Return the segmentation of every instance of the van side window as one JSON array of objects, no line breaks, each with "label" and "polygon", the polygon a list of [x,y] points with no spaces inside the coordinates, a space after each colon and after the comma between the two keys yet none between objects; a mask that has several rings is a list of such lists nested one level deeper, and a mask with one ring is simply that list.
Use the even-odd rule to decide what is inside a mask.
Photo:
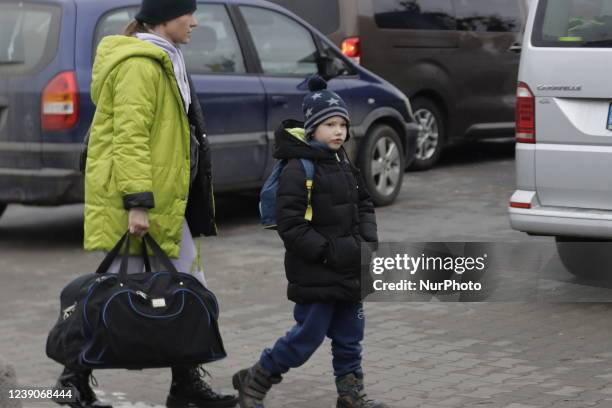
[{"label": "van side window", "polygon": [[[190,74],[223,73],[245,73],[246,70],[242,53],[234,30],[224,5],[200,4],[195,14],[199,24],[192,32],[192,38],[189,44],[181,46],[185,59],[186,68]],[[139,7],[130,7],[112,11],[101,18],[96,29],[96,36],[94,52],[102,38],[108,35],[114,35],[121,34],[128,23],[132,21]]]},{"label": "van side window", "polygon": [[106,14],[98,21],[95,32],[95,38],[93,51],[93,55],[95,56],[95,52],[101,40],[108,35],[118,35],[122,34],[125,28],[134,18],[138,11],[138,7],[129,7],[113,10]]},{"label": "van side window", "polygon": [[454,0],[457,14],[457,25],[459,30],[481,32],[519,32],[521,29],[521,18],[518,0]]},{"label": "van side window", "polygon": [[182,48],[188,72],[195,74],[218,73],[245,73],[246,69],[242,52],[235,32],[225,6],[218,4],[200,4],[195,14],[198,25],[192,32],[191,42]]},{"label": "van side window", "polygon": [[240,8],[253,39],[258,56],[264,73],[274,75],[302,75],[312,74],[318,72],[317,61],[318,52],[311,33],[302,25],[286,16],[274,11],[255,7],[244,6]]},{"label": "van side window", "polygon": [[375,20],[378,27],[386,29],[411,29],[434,30],[456,30],[456,25],[455,14],[451,0],[377,0],[373,2],[375,9]]},{"label": "van side window", "polygon": [[339,0],[310,0],[306,1],[286,0],[270,0],[281,6],[286,8],[302,18],[312,25],[324,34],[328,35],[337,31],[340,25],[340,11]]}]

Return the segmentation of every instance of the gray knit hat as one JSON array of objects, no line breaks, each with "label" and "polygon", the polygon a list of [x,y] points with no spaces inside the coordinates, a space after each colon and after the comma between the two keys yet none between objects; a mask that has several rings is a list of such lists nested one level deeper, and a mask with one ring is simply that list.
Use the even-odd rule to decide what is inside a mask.
[{"label": "gray knit hat", "polygon": [[313,75],[308,82],[308,87],[311,92],[304,98],[302,107],[304,115],[305,127],[306,134],[311,137],[317,126],[326,120],[334,116],[339,116],[343,118],[347,121],[347,125],[350,125],[350,118],[346,104],[342,98],[336,93],[327,89],[327,82],[318,75]]}]

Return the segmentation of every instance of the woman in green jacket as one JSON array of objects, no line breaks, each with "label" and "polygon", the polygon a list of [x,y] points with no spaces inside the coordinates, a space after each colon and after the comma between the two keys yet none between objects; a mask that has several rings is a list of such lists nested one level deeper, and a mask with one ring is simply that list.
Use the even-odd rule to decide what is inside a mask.
[{"label": "woman in green jacket", "polygon": [[[96,108],[89,140],[85,174],[85,224],[84,245],[87,250],[110,251],[128,228],[131,234],[141,237],[147,232],[151,234],[181,272],[192,273],[206,285],[193,237],[204,235],[216,235],[210,158],[201,109],[186,70],[183,56],[178,46],[189,42],[192,29],[198,25],[194,15],[197,5],[195,0],[143,0],[139,13],[122,35],[104,37],[98,47],[92,74],[91,96]],[[203,379],[204,369],[196,365],[172,367],[172,383],[167,401],[168,407],[234,407],[238,401],[235,397],[214,392]],[[98,400],[88,383],[92,370],[77,372],[66,368],[58,380],[58,386],[76,387],[79,400],[70,407],[109,407]],[[140,240],[135,239],[130,249],[129,272],[143,271]],[[118,261],[109,272],[118,270]]]}]

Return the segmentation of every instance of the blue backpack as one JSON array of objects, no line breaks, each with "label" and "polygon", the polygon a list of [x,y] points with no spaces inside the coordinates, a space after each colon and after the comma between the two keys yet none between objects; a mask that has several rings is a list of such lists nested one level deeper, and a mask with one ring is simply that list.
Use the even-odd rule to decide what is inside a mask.
[{"label": "blue backpack", "polygon": [[[261,221],[265,229],[276,229],[277,225],[276,214],[276,208],[277,194],[281,172],[288,162],[285,160],[279,160],[276,163],[270,175],[267,179],[262,188],[260,194],[259,208]],[[311,160],[305,159],[300,159],[306,174],[307,206],[304,218],[310,222],[312,219],[311,195],[313,186],[314,172],[315,174],[314,164]]]}]

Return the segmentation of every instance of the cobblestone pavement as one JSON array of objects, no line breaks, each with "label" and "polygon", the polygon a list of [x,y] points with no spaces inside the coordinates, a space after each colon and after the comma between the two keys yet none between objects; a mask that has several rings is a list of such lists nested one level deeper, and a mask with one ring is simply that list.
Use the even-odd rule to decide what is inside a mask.
[{"label": "cobblestone pavement", "polygon": [[[535,302],[495,303],[420,303],[368,303],[365,307],[367,327],[364,345],[364,366],[368,394],[399,408],[489,407],[493,408],[612,407],[612,304]],[[41,209],[12,206],[0,222],[0,355],[14,364],[20,385],[52,386],[61,368],[44,356],[45,336],[57,317],[59,289],[76,276],[93,270],[101,256],[81,251],[81,206],[71,206],[53,209]],[[221,328],[229,358],[208,366],[214,386],[231,392],[230,374],[255,362],[263,346],[269,346],[291,326],[291,303],[285,299],[285,279],[282,270],[282,244],[274,233],[261,231],[249,200],[221,200],[221,237],[201,240],[209,284],[221,301]],[[426,173],[408,173],[398,204],[378,211],[382,240],[469,240],[550,242],[542,238],[530,238],[509,229],[505,206],[513,187],[513,161],[507,147],[501,155],[485,149],[479,162],[458,159]],[[331,364],[330,345],[327,340],[307,364],[286,374],[284,381],[271,391],[266,407],[329,408],[336,406]],[[96,392],[123,408],[163,407],[169,383],[169,370],[102,370],[95,372],[99,385]],[[584,287],[561,269],[557,280],[572,287]],[[23,404],[32,407],[53,406],[45,402]]]}]

